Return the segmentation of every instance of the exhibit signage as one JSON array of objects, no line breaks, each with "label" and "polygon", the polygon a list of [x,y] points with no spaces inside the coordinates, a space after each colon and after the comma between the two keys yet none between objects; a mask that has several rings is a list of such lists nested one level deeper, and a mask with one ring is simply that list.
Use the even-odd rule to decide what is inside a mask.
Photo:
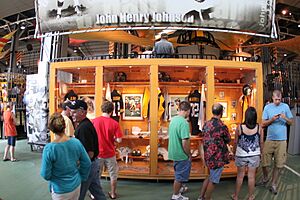
[{"label": "exhibit signage", "polygon": [[153,29],[164,27],[172,28],[173,27],[178,27],[222,29],[256,33],[270,35],[273,23],[275,8],[275,0],[253,0],[249,1],[245,0],[51,0],[37,0],[36,7],[38,24],[41,32],[75,30],[96,28],[119,27],[127,27],[131,29],[139,27],[150,27]]}]

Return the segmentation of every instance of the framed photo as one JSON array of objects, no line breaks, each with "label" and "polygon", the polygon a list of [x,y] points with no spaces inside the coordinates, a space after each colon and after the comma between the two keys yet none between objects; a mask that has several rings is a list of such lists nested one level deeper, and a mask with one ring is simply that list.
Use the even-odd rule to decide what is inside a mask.
[{"label": "framed photo", "polygon": [[220,91],[219,93],[219,97],[220,99],[224,99],[225,95],[225,92],[224,91]]},{"label": "framed photo", "polygon": [[142,113],[142,102],[143,94],[123,94],[122,96],[124,104],[123,120],[143,120]]},{"label": "framed photo", "polygon": [[228,106],[227,102],[217,102],[220,103],[223,107],[223,113],[222,118],[227,118],[228,114],[227,111],[228,113]]},{"label": "framed photo", "polygon": [[232,108],[236,108],[237,102],[238,101],[234,100],[232,101],[231,102],[231,106]]},{"label": "framed photo", "polygon": [[187,96],[188,95],[169,95],[169,108],[170,112],[168,113],[170,113],[169,120],[173,117],[177,115],[179,110],[178,108],[180,103],[181,102],[186,100]]},{"label": "framed photo", "polygon": [[80,99],[86,102],[88,107],[87,110],[87,118],[92,119],[96,118],[95,117],[95,105],[94,101],[95,99],[95,95],[91,94],[85,94],[81,95],[78,95],[78,99]]}]

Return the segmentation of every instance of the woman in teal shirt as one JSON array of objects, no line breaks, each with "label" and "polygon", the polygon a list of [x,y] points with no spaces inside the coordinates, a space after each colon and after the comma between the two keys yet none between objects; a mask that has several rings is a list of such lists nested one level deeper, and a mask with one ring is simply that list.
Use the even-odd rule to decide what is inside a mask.
[{"label": "woman in teal shirt", "polygon": [[50,118],[48,124],[49,128],[55,135],[55,139],[50,143],[46,145],[43,151],[41,170],[41,175],[45,180],[49,181],[49,187],[51,194],[53,200],[57,199],[70,200],[78,199],[80,192],[80,188],[81,182],[86,180],[89,174],[91,163],[87,153],[79,140],[66,136],[64,132],[65,126],[65,122],[63,116],[59,113],[54,113]]}]

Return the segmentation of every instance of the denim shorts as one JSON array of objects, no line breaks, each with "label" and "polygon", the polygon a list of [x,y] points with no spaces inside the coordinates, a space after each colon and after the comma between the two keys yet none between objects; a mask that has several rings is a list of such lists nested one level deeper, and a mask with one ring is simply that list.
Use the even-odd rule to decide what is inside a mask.
[{"label": "denim shorts", "polygon": [[235,165],[238,167],[248,166],[249,167],[255,168],[259,167],[260,161],[260,156],[250,156],[248,157],[236,157],[235,160]]},{"label": "denim shorts", "polygon": [[8,145],[13,146],[15,146],[16,142],[16,136],[8,136]]},{"label": "denim shorts", "polygon": [[222,168],[210,169],[210,172],[209,179],[212,183],[217,184],[218,184],[220,180],[222,172],[223,172],[224,167],[220,167]]},{"label": "denim shorts", "polygon": [[188,158],[188,160],[176,161],[174,161],[175,180],[181,183],[188,182],[190,174],[191,168],[191,162]]}]

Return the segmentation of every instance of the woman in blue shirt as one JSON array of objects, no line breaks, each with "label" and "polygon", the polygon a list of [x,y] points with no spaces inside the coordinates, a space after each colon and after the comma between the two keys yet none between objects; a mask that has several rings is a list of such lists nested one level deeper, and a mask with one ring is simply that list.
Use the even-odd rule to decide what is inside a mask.
[{"label": "woman in blue shirt", "polygon": [[80,188],[81,182],[86,180],[89,174],[91,163],[88,155],[80,141],[74,138],[71,138],[65,135],[64,131],[65,127],[65,122],[63,116],[59,113],[53,113],[50,118],[48,125],[50,130],[55,134],[55,139],[50,143],[46,145],[43,151],[41,170],[41,175],[45,180],[49,181],[49,187],[51,194],[53,200],[59,199],[62,200],[71,200],[78,199],[80,192]]}]

